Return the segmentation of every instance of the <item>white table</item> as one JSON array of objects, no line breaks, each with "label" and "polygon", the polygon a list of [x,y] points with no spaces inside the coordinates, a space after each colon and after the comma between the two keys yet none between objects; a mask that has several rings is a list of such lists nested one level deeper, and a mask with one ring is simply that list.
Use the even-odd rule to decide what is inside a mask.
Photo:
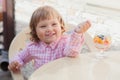
[{"label": "white table", "polygon": [[99,60],[96,60],[95,55],[97,53],[93,52],[95,53],[91,52],[93,53],[80,54],[79,57],[75,58],[69,58],[67,57],[56,60],[44,65],[44,66],[41,67],[37,70],[30,76],[29,80],[120,80],[120,51],[111,51],[107,57]]}]

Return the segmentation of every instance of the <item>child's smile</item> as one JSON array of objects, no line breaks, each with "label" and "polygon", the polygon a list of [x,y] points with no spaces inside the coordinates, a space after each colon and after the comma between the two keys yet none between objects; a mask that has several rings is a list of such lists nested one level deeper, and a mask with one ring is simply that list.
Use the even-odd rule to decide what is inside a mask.
[{"label": "child's smile", "polygon": [[54,36],[56,33],[54,32],[47,32],[46,31],[45,36],[50,37]]}]

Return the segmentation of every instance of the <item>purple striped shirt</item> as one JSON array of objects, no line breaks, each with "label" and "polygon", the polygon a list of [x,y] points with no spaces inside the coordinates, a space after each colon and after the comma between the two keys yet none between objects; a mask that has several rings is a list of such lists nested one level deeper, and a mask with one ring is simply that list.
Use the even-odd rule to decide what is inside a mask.
[{"label": "purple striped shirt", "polygon": [[76,54],[79,54],[81,47],[84,41],[84,39],[83,34],[78,34],[75,32],[74,32],[69,35],[65,35],[61,37],[58,41],[53,42],[50,44],[49,45],[44,43],[44,42],[34,43],[32,42],[27,45],[25,49],[19,52],[12,61],[14,60],[18,61],[21,65],[23,65],[32,60],[34,60],[34,68],[36,69],[43,65],[44,64],[54,60],[60,58],[67,56],[72,56]]}]

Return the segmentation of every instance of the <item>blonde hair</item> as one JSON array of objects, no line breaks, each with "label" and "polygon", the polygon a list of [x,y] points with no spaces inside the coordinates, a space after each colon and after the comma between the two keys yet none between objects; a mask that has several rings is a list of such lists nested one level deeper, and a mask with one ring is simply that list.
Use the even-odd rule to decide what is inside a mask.
[{"label": "blonde hair", "polygon": [[65,32],[65,25],[64,21],[61,16],[58,12],[58,11],[53,8],[54,7],[48,6],[42,6],[44,7],[40,7],[36,10],[34,12],[32,15],[30,22],[30,26],[31,32],[30,31],[31,36],[31,40],[35,42],[39,42],[39,39],[36,34],[36,30],[35,29],[37,25],[40,21],[48,19],[48,20],[52,18],[57,18],[61,25],[62,33]]}]

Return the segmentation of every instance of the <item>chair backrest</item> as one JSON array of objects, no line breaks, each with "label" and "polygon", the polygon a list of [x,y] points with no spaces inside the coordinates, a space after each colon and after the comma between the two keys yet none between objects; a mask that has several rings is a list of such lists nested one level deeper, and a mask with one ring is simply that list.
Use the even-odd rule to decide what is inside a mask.
[{"label": "chair backrest", "polygon": [[[26,44],[26,41],[29,40],[30,34],[29,36],[30,30],[28,27],[24,29],[19,33],[18,33],[12,41],[10,45],[9,52],[9,60],[13,58],[16,54],[18,52],[24,48]],[[24,80],[24,78],[22,74],[20,73],[15,74],[11,72],[13,79],[14,80]]]},{"label": "chair backrest", "polygon": [[[12,41],[9,49],[9,59],[12,59],[16,54],[18,52],[24,48],[26,44],[26,43],[29,39],[30,37],[29,32],[30,34],[30,30],[28,27],[22,30],[22,31],[18,33]],[[87,33],[85,33],[85,43],[88,47],[90,51],[96,51],[96,48],[94,47],[92,37]],[[12,76],[14,80],[24,80],[23,75],[21,73],[15,74],[11,72]],[[69,25],[66,25],[70,27],[66,29],[70,30],[73,29],[73,25],[72,27],[69,23]]]}]

